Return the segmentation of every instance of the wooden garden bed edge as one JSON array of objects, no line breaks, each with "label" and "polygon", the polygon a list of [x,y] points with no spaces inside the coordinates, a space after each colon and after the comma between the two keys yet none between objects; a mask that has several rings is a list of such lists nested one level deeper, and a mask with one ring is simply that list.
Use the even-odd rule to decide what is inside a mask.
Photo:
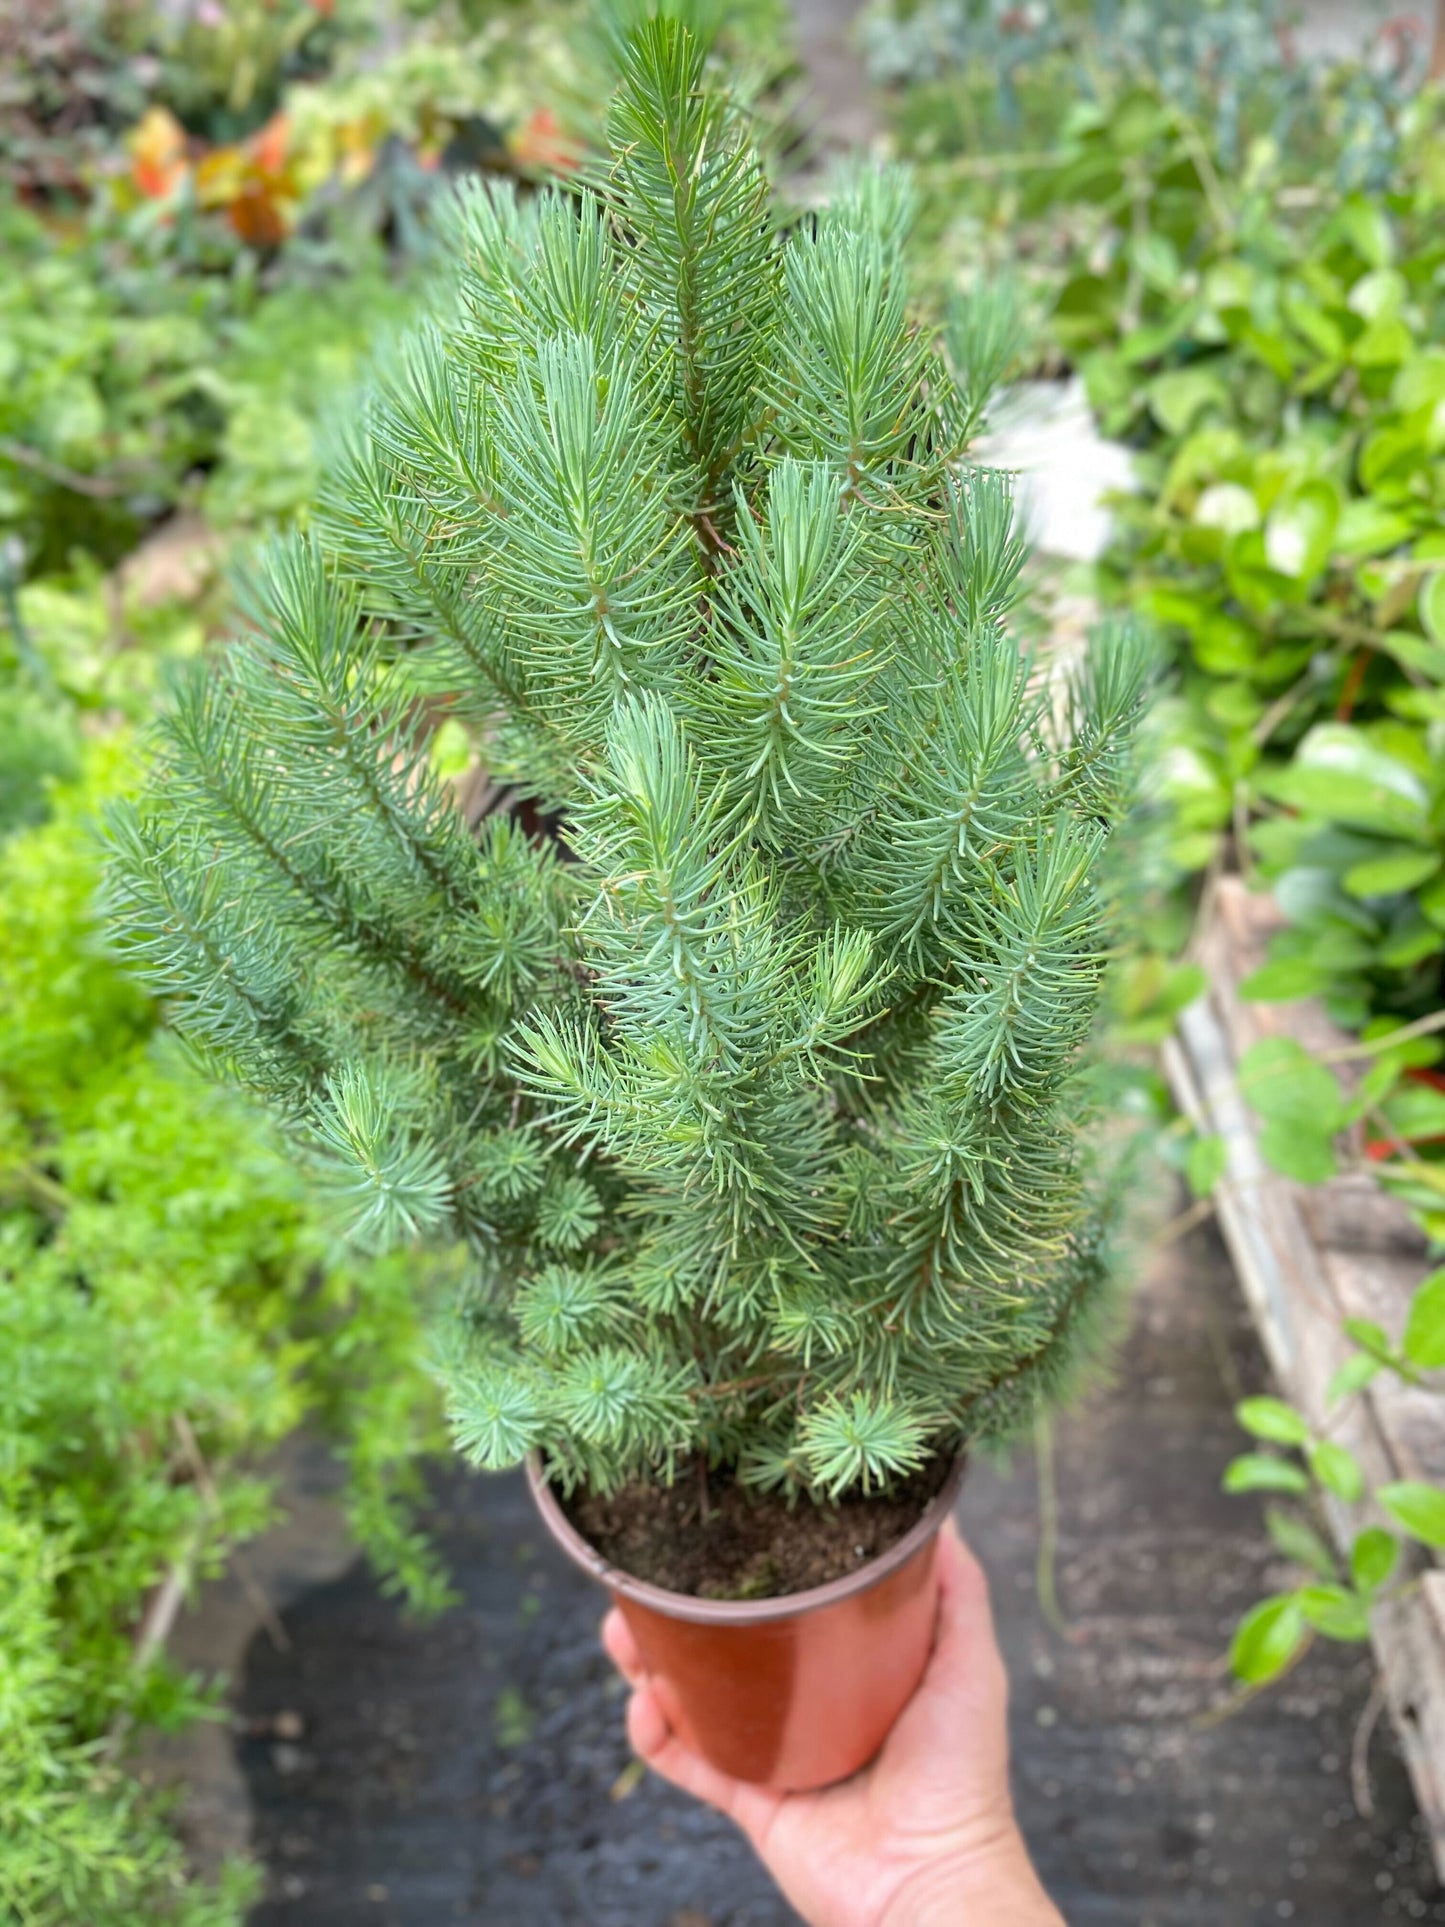
[{"label": "wooden garden bed edge", "polygon": [[[1378,1297],[1401,1301],[1386,1327],[1397,1331],[1425,1253],[1402,1207],[1356,1176],[1321,1187],[1303,1187],[1271,1171],[1260,1153],[1255,1120],[1240,1091],[1236,1065],[1253,1037],[1282,1032],[1318,1046],[1327,1024],[1317,1007],[1251,1005],[1238,996],[1239,981],[1260,963],[1269,932],[1279,920],[1271,905],[1232,881],[1225,884],[1200,952],[1210,988],[1187,1010],[1163,1051],[1164,1071],[1181,1110],[1199,1131],[1217,1133],[1225,1145],[1226,1171],[1214,1193],[1219,1225],[1275,1376],[1285,1394],[1315,1427],[1330,1422],[1330,1435],[1356,1454],[1370,1489],[1400,1478],[1440,1477],[1445,1469],[1445,1415],[1422,1416],[1418,1395],[1383,1377],[1348,1407],[1326,1410],[1325,1389],[1336,1367],[1354,1350],[1342,1330],[1343,1318],[1379,1311]],[[1416,1585],[1375,1611],[1372,1634],[1383,1689],[1427,1828],[1437,1870],[1445,1880],[1445,1571],[1422,1561]],[[1375,1513],[1329,1498],[1329,1524],[1342,1549]],[[1367,1290],[1377,1301],[1362,1309],[1359,1295]]]}]

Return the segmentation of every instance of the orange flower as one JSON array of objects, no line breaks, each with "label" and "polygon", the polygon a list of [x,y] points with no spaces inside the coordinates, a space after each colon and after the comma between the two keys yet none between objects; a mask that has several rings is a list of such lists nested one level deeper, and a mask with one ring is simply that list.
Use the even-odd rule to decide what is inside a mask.
[{"label": "orange flower", "polygon": [[289,120],[284,112],[277,112],[268,122],[251,136],[248,145],[250,156],[258,172],[264,175],[277,175],[285,168],[290,134]]},{"label": "orange flower", "polygon": [[246,181],[226,212],[232,226],[241,239],[256,247],[267,248],[278,246],[285,238],[291,223],[291,210],[288,204],[263,181],[251,179]]},{"label": "orange flower", "polygon": [[290,126],[284,114],[277,114],[245,142],[215,148],[203,158],[196,171],[196,192],[202,206],[224,210],[235,232],[250,245],[265,248],[278,246],[290,229],[299,195],[288,152]]},{"label": "orange flower", "polygon": [[152,105],[131,131],[126,143],[131,156],[131,177],[138,191],[147,198],[164,199],[173,192],[187,172],[185,131],[168,109],[160,105]]},{"label": "orange flower", "polygon": [[568,174],[578,171],[582,157],[580,144],[562,128],[553,110],[542,106],[509,136],[508,144],[513,158],[522,169]]}]

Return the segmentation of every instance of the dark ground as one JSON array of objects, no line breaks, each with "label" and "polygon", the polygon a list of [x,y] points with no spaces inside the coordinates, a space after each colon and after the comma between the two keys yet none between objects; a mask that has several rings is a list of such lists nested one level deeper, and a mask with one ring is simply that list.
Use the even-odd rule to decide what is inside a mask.
[{"label": "dark ground", "polygon": [[[960,1520],[989,1572],[1011,1678],[1017,1793],[1022,1822],[1045,1880],[1073,1927],[1258,1927],[1287,1919],[1317,1927],[1445,1918],[1401,1764],[1384,1725],[1369,1750],[1375,1819],[1357,1815],[1350,1789],[1350,1749],[1372,1682],[1369,1659],[1352,1648],[1319,1649],[1279,1688],[1209,1729],[1195,1721],[1228,1695],[1219,1658],[1237,1615],[1270,1587],[1272,1555],[1253,1502],[1219,1495],[1219,1469],[1240,1444],[1229,1414],[1234,1396],[1263,1382],[1263,1367],[1220,1246],[1199,1233],[1155,1259],[1119,1369],[1117,1388],[1058,1426],[1059,1594],[1070,1636],[1052,1631],[1037,1604],[1038,1481],[1032,1453],[969,1475]],[[240,1742],[271,1892],[252,1920],[264,1927],[782,1927],[793,1918],[730,1828],[654,1781],[630,1782],[619,1691],[595,1643],[600,1598],[545,1540],[520,1481],[453,1474],[439,1481],[434,1522],[464,1603],[432,1626],[410,1625],[360,1566],[309,1593],[285,1613],[290,1652],[256,1635],[240,1689],[243,1714],[258,1727],[275,1714],[300,1715],[300,1737]]]}]

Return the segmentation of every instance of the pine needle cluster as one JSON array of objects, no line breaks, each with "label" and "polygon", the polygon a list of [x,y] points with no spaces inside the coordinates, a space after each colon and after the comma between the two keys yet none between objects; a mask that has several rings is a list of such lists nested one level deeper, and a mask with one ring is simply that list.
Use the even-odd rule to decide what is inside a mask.
[{"label": "pine needle cluster", "polygon": [[[391,358],[350,427],[310,533],[278,542],[251,577],[245,632],[218,667],[189,676],[160,724],[155,782],[144,804],[113,817],[111,887],[127,951],[215,1071],[257,1089],[286,1117],[365,1244],[462,1239],[474,1273],[444,1356],[458,1445],[486,1467],[541,1452],[562,1484],[668,1477],[695,1456],[819,1497],[896,1480],[937,1449],[1016,1427],[1066,1372],[1105,1284],[1105,1205],[1086,1156],[1086,1046],[1110,941],[1099,864],[1127,798],[1131,735],[1145,697],[1145,649],[1127,628],[1104,629],[1067,688],[1031,672],[1006,624],[1023,564],[1006,477],[968,464],[964,448],[1001,354],[988,299],[956,311],[946,345],[910,318],[902,250],[912,207],[904,176],[863,171],[817,215],[784,229],[744,114],[713,81],[699,37],[664,17],[619,33],[608,153],[581,189],[524,199],[496,184],[468,188],[454,211],[457,296]],[[557,828],[545,837],[503,812],[470,829],[428,757],[440,713],[472,726],[490,767]]]}]

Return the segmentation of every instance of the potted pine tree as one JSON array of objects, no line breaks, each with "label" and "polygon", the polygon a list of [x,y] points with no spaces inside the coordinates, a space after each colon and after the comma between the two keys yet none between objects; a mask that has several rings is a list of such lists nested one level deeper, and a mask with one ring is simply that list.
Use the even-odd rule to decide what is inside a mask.
[{"label": "potted pine tree", "polygon": [[[711,84],[699,41],[673,20],[647,21],[621,42],[608,157],[584,190],[523,201],[495,184],[463,193],[454,220],[458,294],[397,353],[352,425],[310,532],[279,540],[249,577],[245,635],[174,691],[147,799],[113,815],[111,881],[125,948],[214,1070],[262,1092],[304,1144],[362,1241],[457,1240],[471,1267],[442,1358],[459,1448],[484,1468],[526,1462],[551,1531],[618,1595],[682,1734],[729,1771],[792,1788],[841,1778],[872,1754],[920,1675],[932,1633],[932,1551],[965,1447],[1009,1434],[1069,1379],[1105,1296],[1106,1189],[1086,1154],[1084,1048],[1108,945],[1098,868],[1123,805],[1146,668],[1136,636],[1108,628],[1067,682],[1034,677],[1004,625],[1022,567],[1006,480],[963,459],[1000,347],[995,307],[959,310],[950,363],[905,304],[906,182],[866,171],[818,216],[782,233],[744,114]],[[491,769],[538,808],[466,822],[430,765],[429,730],[441,708],[475,728]]]}]

